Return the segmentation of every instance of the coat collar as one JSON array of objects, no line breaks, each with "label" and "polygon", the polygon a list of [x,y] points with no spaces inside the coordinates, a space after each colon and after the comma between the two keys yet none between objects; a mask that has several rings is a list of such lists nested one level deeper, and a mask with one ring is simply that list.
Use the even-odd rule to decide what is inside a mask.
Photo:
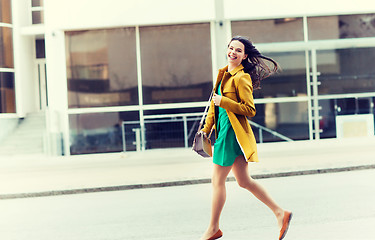
[{"label": "coat collar", "polygon": [[217,79],[214,89],[215,93],[220,81],[224,78],[222,77],[226,74],[230,74],[232,76],[234,75],[243,69],[245,68],[243,67],[241,63],[240,65],[236,67],[236,68],[231,71],[227,73],[228,67],[228,66],[225,67],[221,69],[219,69],[219,73]]},{"label": "coat collar", "polygon": [[[239,72],[241,70],[245,68],[241,65],[243,64],[240,64],[240,65],[236,67],[236,68],[229,72],[229,74],[233,75],[232,76]],[[225,73],[228,69],[228,66],[225,67],[219,70],[221,73]]]}]

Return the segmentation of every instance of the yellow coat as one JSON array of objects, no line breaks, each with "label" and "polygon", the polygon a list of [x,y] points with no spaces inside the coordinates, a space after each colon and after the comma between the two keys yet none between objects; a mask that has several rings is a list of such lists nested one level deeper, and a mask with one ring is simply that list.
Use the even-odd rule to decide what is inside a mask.
[{"label": "yellow coat", "polygon": [[[245,73],[241,64],[239,66],[227,73],[228,66],[219,70],[217,80],[214,89],[215,92],[221,80],[222,82],[220,91],[222,96],[220,107],[225,108],[234,131],[238,142],[247,161],[250,162],[258,162],[256,142],[253,132],[249,123],[246,117],[254,117],[256,113],[253,96],[253,92],[252,81],[249,74]],[[207,116],[204,127],[202,130],[208,134],[213,127],[217,125],[218,110],[213,101],[211,101],[210,107]]]}]

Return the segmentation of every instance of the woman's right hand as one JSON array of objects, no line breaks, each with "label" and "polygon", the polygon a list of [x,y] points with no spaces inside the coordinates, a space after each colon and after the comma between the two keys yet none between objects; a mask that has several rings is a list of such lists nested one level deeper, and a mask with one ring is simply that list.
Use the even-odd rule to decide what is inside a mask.
[{"label": "woman's right hand", "polygon": [[207,137],[206,131],[205,133],[203,130],[202,130],[200,130],[200,133]]}]

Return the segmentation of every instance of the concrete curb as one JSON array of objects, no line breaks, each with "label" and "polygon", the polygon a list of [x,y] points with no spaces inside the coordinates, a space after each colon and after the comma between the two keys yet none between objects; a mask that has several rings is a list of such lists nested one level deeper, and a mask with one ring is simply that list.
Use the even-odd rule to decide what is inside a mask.
[{"label": "concrete curb", "polygon": [[[105,187],[87,188],[67,190],[51,191],[38,192],[28,193],[4,194],[0,194],[0,200],[4,200],[26,198],[46,197],[55,196],[68,195],[90,193],[104,192],[119,191],[141,189],[157,188],[188,185],[203,184],[211,183],[211,178],[206,178],[204,179],[185,180],[179,181],[173,181],[156,183],[136,184],[129,185],[111,186]],[[362,170],[375,169],[375,164],[368,165],[352,166],[347,167],[329,168],[324,169],[304,170],[295,171],[253,175],[252,177],[255,179],[260,179],[273,178],[295,176],[308,175],[321,174],[342,172],[351,171]],[[235,177],[228,177],[227,181],[235,181]]]}]

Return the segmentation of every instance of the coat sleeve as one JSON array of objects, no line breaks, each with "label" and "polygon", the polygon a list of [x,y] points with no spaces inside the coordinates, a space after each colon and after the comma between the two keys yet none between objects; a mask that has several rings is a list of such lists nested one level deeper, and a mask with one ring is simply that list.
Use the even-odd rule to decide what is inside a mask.
[{"label": "coat sleeve", "polygon": [[204,126],[202,130],[203,131],[208,135],[211,131],[213,126],[214,126],[214,110],[215,106],[213,100],[211,100],[210,106],[206,117]]},{"label": "coat sleeve", "polygon": [[241,74],[236,80],[235,78],[236,91],[238,102],[227,97],[223,96],[220,103],[220,107],[221,107],[234,113],[250,117],[255,117],[256,111],[253,96],[253,88],[251,79],[249,74]]}]

